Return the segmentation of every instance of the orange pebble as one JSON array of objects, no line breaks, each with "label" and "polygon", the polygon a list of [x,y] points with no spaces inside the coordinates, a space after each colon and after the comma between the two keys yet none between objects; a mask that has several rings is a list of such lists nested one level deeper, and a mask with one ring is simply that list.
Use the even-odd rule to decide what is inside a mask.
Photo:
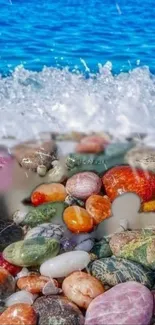
[{"label": "orange pebble", "polygon": [[87,309],[92,300],[98,296],[104,293],[105,290],[103,286],[99,280],[92,276],[86,273],[77,271],[73,273],[66,278],[64,280],[62,286],[63,293],[64,293],[66,297],[80,307]]},{"label": "orange pebble", "polygon": [[93,217],[94,221],[95,224],[99,224],[101,222],[105,219],[111,216],[111,203],[108,197],[107,196],[93,195],[92,195],[87,199],[86,204],[86,209],[89,214]]},{"label": "orange pebble", "polygon": [[76,147],[76,152],[81,153],[98,153],[103,151],[105,147],[108,143],[107,139],[101,136],[97,136],[93,135],[95,136],[88,136],[84,137]]},{"label": "orange pebble", "polygon": [[98,153],[102,151],[103,151],[103,150],[102,146],[98,143],[94,142],[89,142],[85,143],[79,143],[76,147],[76,152],[79,153]]},{"label": "orange pebble", "polygon": [[6,309],[0,316],[0,325],[36,325],[37,323],[37,318],[36,314],[34,310],[30,305],[23,303],[17,303],[19,304],[15,304]]},{"label": "orange pebble", "polygon": [[[25,290],[31,292],[33,294],[38,294],[42,292],[42,290],[46,284],[50,281],[50,278],[44,276],[36,275],[28,275],[30,276],[26,276],[19,278],[18,282],[17,280],[17,285],[20,290]],[[57,287],[57,281],[54,280],[54,282],[56,285]]]},{"label": "orange pebble", "polygon": [[87,232],[91,231],[93,228],[93,219],[88,213],[85,209],[78,206],[71,206],[67,208],[66,208],[64,212],[63,217],[65,223],[70,231],[75,232],[73,233]]},{"label": "orange pebble", "polygon": [[37,206],[41,204],[49,202],[64,201],[67,195],[64,185],[63,185],[59,183],[54,183],[50,184],[43,184],[37,187],[33,192],[31,196],[31,201],[33,204],[33,205]]},{"label": "orange pebble", "polygon": [[151,200],[153,201],[144,202],[141,206],[141,211],[144,212],[154,212],[155,210],[155,200]]}]

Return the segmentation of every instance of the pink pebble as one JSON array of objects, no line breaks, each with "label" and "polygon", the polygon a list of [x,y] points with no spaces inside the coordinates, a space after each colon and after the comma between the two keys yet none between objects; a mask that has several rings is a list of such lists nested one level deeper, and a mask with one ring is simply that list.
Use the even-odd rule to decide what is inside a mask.
[{"label": "pink pebble", "polygon": [[94,299],[90,304],[87,310],[86,315],[85,325],[121,325],[149,325],[153,314],[153,298],[150,290],[141,284],[133,281],[129,282],[123,283],[117,285],[111,289]]},{"label": "pink pebble", "polygon": [[92,172],[81,172],[83,173],[79,173],[73,176],[67,181],[66,185],[66,189],[67,193],[71,195],[80,199],[87,199],[90,195],[94,194],[98,194],[100,191],[102,183],[100,178],[99,177],[99,176]]}]

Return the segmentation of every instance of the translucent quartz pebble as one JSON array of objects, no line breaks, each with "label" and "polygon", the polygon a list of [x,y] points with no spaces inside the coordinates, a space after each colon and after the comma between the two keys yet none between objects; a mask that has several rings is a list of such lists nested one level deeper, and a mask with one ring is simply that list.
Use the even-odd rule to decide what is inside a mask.
[{"label": "translucent quartz pebble", "polygon": [[26,290],[22,290],[17,292],[16,292],[6,299],[5,303],[7,307],[8,307],[17,303],[25,303],[31,305],[32,305],[34,301],[37,297],[37,295],[34,295],[29,292],[25,291]]},{"label": "translucent quartz pebble", "polygon": [[149,325],[153,314],[153,297],[149,289],[144,286],[143,285],[133,281],[119,284],[114,287],[96,298],[91,302],[86,312],[85,325],[95,325],[93,324],[102,325],[108,325],[106,324],[115,325],[129,325],[133,324],[140,325]]},{"label": "translucent quartz pebble", "polygon": [[23,303],[17,303],[7,308],[0,316],[0,325],[36,325],[37,323],[37,316],[34,310],[29,304]]},{"label": "translucent quartz pebble", "polygon": [[21,271],[17,274],[16,279],[18,279],[22,277],[27,276],[29,274],[29,270],[27,268],[23,267]]},{"label": "translucent quartz pebble", "polygon": [[33,228],[28,231],[25,237],[25,239],[27,239],[39,237],[54,238],[58,240],[60,240],[62,238],[64,231],[62,226],[61,225],[57,225],[50,223],[43,223],[45,224],[37,225],[39,226]]},{"label": "translucent quartz pebble", "polygon": [[55,285],[55,281],[52,279],[48,282],[47,282],[42,290],[42,294],[47,296],[48,295],[52,295],[59,294],[63,291]]},{"label": "translucent quartz pebble", "polygon": [[59,278],[68,276],[71,273],[75,271],[82,270],[87,267],[87,266],[90,261],[90,257],[88,253],[84,251],[75,251],[71,252],[67,252],[60,255],[54,258],[48,260],[43,263],[40,268],[40,273],[45,276],[48,276],[54,278]]}]

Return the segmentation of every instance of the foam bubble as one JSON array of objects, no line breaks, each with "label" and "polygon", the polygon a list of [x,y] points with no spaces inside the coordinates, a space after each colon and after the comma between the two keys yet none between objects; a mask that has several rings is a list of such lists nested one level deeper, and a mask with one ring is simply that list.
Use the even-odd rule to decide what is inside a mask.
[{"label": "foam bubble", "polygon": [[110,131],[118,137],[126,135],[133,132],[139,132],[151,134],[154,133],[155,125],[155,76],[151,74],[147,67],[138,67],[128,73],[121,73],[115,76],[111,73],[111,63],[107,62],[105,66],[99,66],[99,73],[95,75],[89,75],[89,78],[85,78],[83,74],[70,72],[67,69],[45,68],[40,72],[34,72],[26,70],[21,66],[18,66],[10,76],[0,79],[0,137],[9,136],[15,136],[17,139],[22,140],[32,137],[36,137],[39,132],[49,131],[66,132],[72,130],[85,131]]}]

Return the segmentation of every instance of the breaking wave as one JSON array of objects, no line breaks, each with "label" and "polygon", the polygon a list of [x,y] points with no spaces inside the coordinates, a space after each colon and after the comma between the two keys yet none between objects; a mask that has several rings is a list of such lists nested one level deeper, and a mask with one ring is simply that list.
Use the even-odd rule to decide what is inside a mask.
[{"label": "breaking wave", "polygon": [[15,136],[17,139],[22,140],[36,136],[41,132],[55,131],[60,132],[66,132],[70,130],[87,131],[108,131],[117,136],[126,135],[133,132],[151,133],[155,133],[155,76],[151,74],[148,67],[138,67],[127,73],[121,73],[117,75],[112,74],[112,67],[110,61],[103,66],[99,65],[99,73],[94,75],[90,73],[84,61],[87,76],[77,71],[71,72],[67,69],[45,68],[40,72],[33,72],[25,69],[19,65],[10,76],[0,78],[0,137],[9,136]]}]

